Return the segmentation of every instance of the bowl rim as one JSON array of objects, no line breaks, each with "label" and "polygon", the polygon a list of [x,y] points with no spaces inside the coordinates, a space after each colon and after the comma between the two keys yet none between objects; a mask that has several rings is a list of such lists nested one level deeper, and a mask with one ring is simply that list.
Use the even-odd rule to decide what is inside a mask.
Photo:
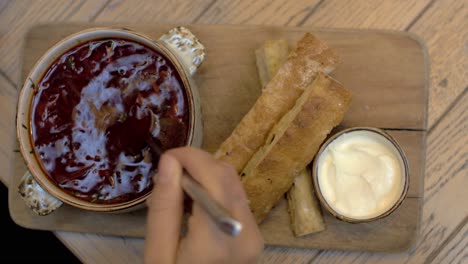
[{"label": "bowl rim", "polygon": [[[406,198],[409,188],[409,166],[407,156],[395,138],[382,129],[374,127],[362,126],[352,127],[344,129],[332,135],[322,144],[313,161],[312,168],[312,181],[314,190],[320,202],[330,214],[339,220],[354,224],[371,222],[388,216],[394,212],[403,202]],[[390,208],[378,215],[368,218],[355,218],[343,215],[336,211],[326,200],[321,191],[318,179],[318,165],[321,154],[324,152],[328,145],[341,136],[348,133],[356,132],[357,131],[367,131],[381,135],[393,145],[399,154],[403,163],[404,177],[403,187],[400,196]]]},{"label": "bowl rim", "polygon": [[21,88],[18,99],[16,109],[16,136],[19,143],[20,152],[27,167],[33,177],[44,190],[54,197],[67,204],[82,209],[100,212],[121,211],[125,211],[132,207],[139,208],[151,194],[153,190],[149,190],[144,194],[134,199],[117,203],[94,203],[83,200],[66,192],[52,181],[48,176],[35,152],[32,136],[31,121],[32,102],[35,93],[36,85],[43,77],[47,72],[51,65],[61,56],[69,50],[86,42],[96,40],[108,38],[116,38],[136,42],[163,54],[168,59],[169,59],[179,73],[187,99],[187,103],[189,107],[189,125],[186,146],[191,145],[194,140],[194,134],[196,118],[195,115],[195,101],[192,84],[187,71],[175,54],[159,40],[155,40],[144,34],[139,32],[124,28],[112,27],[93,27],[76,32],[66,36],[47,49],[36,62],[29,72]]}]

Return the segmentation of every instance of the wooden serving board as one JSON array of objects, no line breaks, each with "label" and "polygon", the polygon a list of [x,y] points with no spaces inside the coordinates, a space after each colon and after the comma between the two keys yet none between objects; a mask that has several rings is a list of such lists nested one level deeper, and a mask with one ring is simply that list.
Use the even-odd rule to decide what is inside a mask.
[{"label": "wooden serving board", "polygon": [[[406,250],[411,247],[416,239],[420,225],[423,190],[428,82],[428,62],[425,47],[416,37],[407,33],[367,30],[335,30],[307,28],[240,26],[188,25],[205,45],[207,52],[206,58],[195,78],[200,90],[204,123],[204,139],[203,148],[209,151],[215,151],[221,142],[226,138],[259,96],[261,88],[255,62],[254,50],[268,39],[287,38],[292,47],[306,31],[315,34],[338,52],[342,61],[332,76],[341,82],[353,92],[354,100],[339,129],[356,126],[369,126],[383,128],[396,138],[408,156],[410,169],[410,185],[407,197],[399,209],[387,218],[370,223],[352,224],[341,222],[324,211],[326,231],[298,238],[293,235],[285,201],[281,201],[259,227],[267,244],[290,247],[394,252]],[[26,170],[21,155],[17,150],[9,195],[10,214],[17,224],[31,229],[54,230],[94,233],[106,235],[145,237],[146,210],[118,214],[89,212],[64,205],[48,216],[37,216],[24,204],[17,192],[16,186]],[[96,26],[123,26],[146,34],[155,39],[173,27],[172,25],[146,25],[67,24],[63,25],[44,25],[35,27],[27,34],[22,59],[22,72],[23,80],[39,57],[50,47],[63,37],[84,29]]]}]

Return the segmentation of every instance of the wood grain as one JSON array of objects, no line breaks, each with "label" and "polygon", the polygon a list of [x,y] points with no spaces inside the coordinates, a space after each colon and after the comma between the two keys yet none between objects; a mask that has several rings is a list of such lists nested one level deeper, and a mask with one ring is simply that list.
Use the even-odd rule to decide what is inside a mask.
[{"label": "wood grain", "polygon": [[[439,127],[445,120],[447,111],[454,111],[460,101],[467,98],[460,95],[467,85],[466,60],[466,5],[462,1],[447,1],[443,0],[427,1],[322,1],[318,7],[312,5],[318,1],[273,1],[278,8],[255,9],[255,13],[262,19],[250,18],[246,20],[244,14],[251,12],[250,1],[236,1],[237,5],[233,6],[230,1],[214,0],[208,4],[220,7],[217,11],[210,9],[200,17],[200,21],[212,21],[218,23],[248,23],[283,24],[294,25],[302,20],[309,26],[361,28],[362,27],[402,30],[408,27],[425,39],[432,59],[431,70],[431,103],[429,107],[429,125]],[[103,3],[104,1],[51,1],[15,0],[2,0],[0,4],[0,69],[8,69],[8,77],[17,83],[19,75],[19,43],[28,27],[41,21],[57,21],[55,13],[59,14],[63,11],[74,21],[87,21],[100,12],[88,7]],[[443,241],[439,247],[425,247],[403,254],[384,254],[352,253],[344,251],[322,251],[320,262],[341,263],[374,263],[378,262],[391,263],[424,263],[425,259],[412,256],[423,250],[429,260],[438,254],[432,263],[444,263],[461,260],[466,262],[466,251],[459,251],[462,257],[444,257],[454,255],[460,247],[459,241],[466,241],[466,236],[458,228],[461,223],[443,217],[444,221],[439,221],[445,228]],[[106,237],[73,233],[57,232],[58,237],[85,263],[127,263],[142,262],[142,240],[116,237]],[[464,204],[456,198],[462,190],[462,186],[455,184],[441,184],[448,179],[444,179],[439,185],[437,193],[424,207],[425,211],[436,212],[434,218],[441,219],[438,215],[445,213],[444,207],[456,211]],[[267,247],[262,256],[261,263],[311,263],[317,251],[275,247]],[[437,178],[444,176],[443,171],[450,171],[451,159],[458,158],[466,147],[459,141],[447,140],[451,147],[440,150],[434,147],[430,152],[435,161],[443,160],[426,175]],[[135,1],[115,1],[124,6],[118,16],[107,13],[98,16],[99,21],[130,21],[141,18],[137,16],[128,16],[124,9],[131,9],[133,5],[145,5]],[[163,19],[153,14],[145,14],[149,22],[163,22]],[[432,131],[427,143],[439,137],[446,137],[445,133],[436,133]],[[172,17],[170,12],[169,19],[175,23],[183,20],[184,16]],[[461,122],[452,129],[466,129],[466,122]],[[0,77],[0,92],[4,93],[5,83]],[[466,117],[466,109],[456,112]],[[144,6],[148,8],[159,3],[153,2]],[[67,17],[61,16],[60,21],[69,21]],[[182,14],[192,16],[190,9]],[[438,200],[442,200],[441,204],[433,204]],[[467,174],[464,166],[461,173]],[[1,113],[1,119],[5,119],[5,114]],[[301,5],[308,8],[301,11]],[[437,205],[444,208],[437,211]],[[2,151],[7,147],[1,144]],[[163,2],[172,5],[169,1]]]},{"label": "wood grain", "polygon": [[198,0],[192,1],[176,0],[148,1],[133,1],[111,0],[108,5],[104,8],[102,12],[96,19],[97,22],[121,22],[137,24],[141,23],[144,24],[154,23],[163,24],[170,24],[175,23],[186,24],[193,23],[194,20],[203,13],[213,0]]},{"label": "wood grain", "polygon": [[410,1],[401,0],[393,1],[380,0],[374,1],[364,0],[350,1],[332,0],[330,1],[324,1],[310,17],[302,23],[303,26],[325,27],[348,28],[366,28],[381,29],[404,30],[430,2],[430,0]]},{"label": "wood grain", "polygon": [[3,1],[5,0],[1,1],[0,2],[0,16],[1,14],[9,3],[11,2],[7,1]]},{"label": "wood grain", "polygon": [[[421,240],[411,257],[415,259],[425,260],[432,250],[436,250],[438,247],[442,246],[444,241],[456,227],[468,214],[468,207],[461,201],[468,201],[468,192],[466,192],[466,186],[468,186],[468,170],[466,166],[468,162],[468,148],[466,144],[460,144],[463,142],[468,142],[468,119],[466,113],[468,106],[468,93],[464,93],[463,98],[434,130],[428,135],[427,166],[425,192],[425,197]],[[445,151],[440,148],[447,148]]]},{"label": "wood grain", "polygon": [[[466,92],[462,99],[444,119],[429,133],[427,141],[427,166],[425,188],[425,194],[424,203],[421,229],[416,246],[408,252],[390,255],[361,252],[349,252],[323,251],[319,253],[314,262],[323,263],[429,263],[442,252],[447,252],[443,250],[452,240],[446,240],[460,232],[457,226],[466,222],[466,218],[468,214],[468,209],[462,201],[468,200],[466,189],[468,182],[468,171],[466,167],[468,156],[468,147],[460,142],[468,142],[468,134],[466,130],[468,126],[468,119],[465,113],[468,108],[468,96]],[[437,264],[446,262],[433,262]]]},{"label": "wood grain", "polygon": [[[342,62],[332,75],[359,96],[355,98],[342,124],[344,126],[375,126],[383,128],[424,130],[426,126],[425,121],[425,112],[420,110],[425,107],[427,94],[426,83],[426,70],[424,52],[419,42],[408,35],[395,33],[366,31],[348,31],[337,34],[332,30],[322,30],[311,28],[290,28],[286,31],[279,27],[230,26],[228,31],[225,27],[195,25],[191,27],[200,39],[204,39],[206,47],[216,56],[208,54],[203,66],[195,78],[200,87],[214,87],[225,84],[217,83],[221,76],[233,76],[233,82],[228,84],[237,87],[229,97],[220,97],[219,90],[200,89],[200,93],[203,97],[214,96],[220,99],[205,107],[205,118],[211,118],[215,122],[226,122],[227,118],[231,125],[223,127],[218,134],[204,140],[204,148],[210,151],[216,150],[223,137],[231,132],[242,117],[254,103],[255,99],[251,94],[259,95],[261,86],[257,76],[249,73],[256,72],[254,50],[261,45],[263,40],[278,37],[286,38],[293,46],[306,30],[313,32],[338,52]],[[29,69],[40,56],[39,50],[45,51],[54,41],[87,27],[86,25],[70,25],[68,31],[60,30],[60,27],[51,27],[56,31],[48,31],[47,26],[26,36],[35,46],[30,43],[25,48],[32,51],[24,59],[23,76],[27,76]],[[124,24],[117,24],[139,29],[156,39],[159,35],[171,28],[171,26],[140,26]],[[242,115],[235,117],[222,112],[226,105],[237,106]],[[407,49],[406,56],[401,56],[401,49]],[[226,63],[226,61],[236,62],[238,66]],[[245,79],[238,78],[245,75]],[[46,39],[43,34],[48,34]],[[212,67],[211,71],[205,70]]]},{"label": "wood grain", "polygon": [[268,246],[261,255],[258,263],[263,264],[263,263],[268,264],[274,263],[289,264],[300,264],[311,263],[311,261],[314,257],[320,250],[315,250],[295,248],[276,247]]},{"label": "wood grain", "polygon": [[[339,31],[315,30],[313,32],[343,55],[345,61],[335,72],[336,78],[353,90],[354,100],[370,107],[370,115],[363,111],[358,102],[351,108],[342,126],[356,126],[365,124],[372,126],[403,128],[424,128],[425,90],[424,58],[420,46],[410,36],[391,33],[367,31]],[[254,51],[267,39],[275,37],[288,39],[293,46],[308,30],[299,28],[227,26],[206,26],[198,25],[189,27],[202,40],[209,54],[195,77],[199,88],[204,117],[204,149],[215,150],[250,108],[260,93],[261,87],[256,71]],[[408,199],[395,213],[383,220],[355,226],[339,221],[328,215],[326,219],[327,230],[316,235],[296,239],[289,228],[289,216],[283,203],[273,210],[272,214],[260,227],[267,244],[311,248],[363,249],[377,251],[399,251],[411,245],[419,224],[424,141],[424,131],[409,131],[389,130],[390,134],[394,136],[407,153],[411,166]],[[85,212],[65,205],[52,214],[44,217],[35,216],[26,206],[15,191],[11,188],[10,205],[11,215],[18,224],[36,229],[57,230],[143,237],[145,233],[145,210],[129,214],[100,214]],[[23,76],[27,75],[29,70],[43,52],[59,39],[72,33],[97,24],[47,25],[34,28],[26,37]],[[171,26],[138,26],[124,25],[156,38],[167,31]],[[18,181],[26,169],[18,152],[16,154],[14,186],[18,186]],[[396,63],[410,58],[404,75],[394,70]],[[384,54],[366,55],[369,43],[377,50],[385,50]],[[364,79],[357,72],[364,68],[374,72],[372,76]],[[388,109],[397,103],[404,111],[393,110],[393,116],[387,119]],[[398,103],[401,97],[407,98],[406,106]],[[398,88],[394,88],[392,82],[398,82]],[[381,242],[372,243],[375,238]],[[409,110],[413,115],[404,113]],[[362,78],[358,83],[355,78]]]},{"label": "wood grain", "polygon": [[[97,1],[77,2],[55,0],[51,1],[30,1],[3,1],[0,19],[1,31],[0,46],[0,69],[5,69],[12,80],[19,83],[20,59],[20,49],[24,35],[31,26],[39,22],[56,21],[88,21],[95,18],[108,1],[101,0]],[[106,237],[90,234],[55,232],[58,238],[62,240],[85,263],[131,263],[140,262],[143,258],[142,254],[136,254],[137,250],[128,250],[142,245],[143,240],[119,237]],[[179,1],[178,12],[166,12],[164,17],[157,15],[162,8],[171,9],[171,1],[159,2],[112,1],[109,5],[109,9],[103,10],[105,14],[99,16],[100,21],[135,21],[135,19],[144,19],[149,23],[153,22],[166,23],[170,21],[177,23],[184,17],[188,17],[187,22],[191,22],[194,6],[185,4],[188,1]],[[2,152],[11,150],[6,145],[2,145]],[[66,14],[58,19],[53,16],[61,13]],[[211,1],[201,1],[199,3],[208,3]],[[6,116],[2,112],[2,117]],[[10,129],[14,129],[13,124]],[[3,168],[8,168],[1,164]]]},{"label": "wood grain", "polygon": [[274,0],[266,0],[248,1],[236,0],[234,1],[217,1],[207,9],[207,11],[195,21],[195,23],[212,24],[237,24],[260,25],[293,26],[300,24],[315,8],[320,2],[319,0],[302,0],[296,1]]},{"label": "wood grain", "polygon": [[436,256],[431,263],[466,263],[468,260],[468,218],[465,218],[465,221],[462,222],[459,229],[455,231],[454,236],[447,238],[449,239],[440,251],[434,251],[432,255],[436,255]]},{"label": "wood grain", "polygon": [[2,118],[0,118],[0,169],[1,167],[0,180],[2,182],[8,186],[9,179],[12,174],[12,160],[14,132],[14,117],[16,101],[16,89],[0,74],[0,111]]},{"label": "wood grain", "polygon": [[[465,89],[459,102],[445,118],[442,122],[437,125],[430,133],[428,139],[428,153],[426,158],[427,170],[425,181],[425,191],[424,196],[426,201],[430,200],[434,196],[443,189],[448,182],[459,173],[462,173],[466,168],[468,157],[468,148],[466,144],[468,141],[468,122],[466,113],[468,109],[468,94]],[[448,154],[442,155],[439,153],[446,153]]]},{"label": "wood grain", "polygon": [[0,69],[4,71],[13,82],[18,83],[20,74],[19,70],[20,66],[21,48],[23,44],[24,35],[31,26],[47,22],[76,21],[89,21],[96,15],[105,4],[106,0],[94,0],[90,1],[82,0],[78,1],[68,0],[64,1],[56,0],[22,0],[18,1],[9,1],[4,8],[0,17]]},{"label": "wood grain", "polygon": [[88,234],[65,232],[56,232],[60,240],[84,263],[106,263],[113,264],[142,263],[143,258],[144,240],[135,238],[121,237],[104,236],[92,234]]},{"label": "wood grain", "polygon": [[429,109],[428,122],[429,128],[442,117],[451,104],[461,93],[468,85],[468,52],[467,48],[468,42],[468,6],[466,1],[462,0],[441,0],[435,2],[409,30],[415,33],[425,39],[431,61]]}]

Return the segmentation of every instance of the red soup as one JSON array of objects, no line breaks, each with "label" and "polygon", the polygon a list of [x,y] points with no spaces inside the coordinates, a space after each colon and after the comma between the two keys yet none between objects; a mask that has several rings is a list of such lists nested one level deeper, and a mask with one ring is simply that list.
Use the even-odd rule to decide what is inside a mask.
[{"label": "red soup", "polygon": [[158,154],[152,152],[145,140],[149,134],[162,150],[186,145],[189,123],[187,97],[183,88],[183,83],[176,69],[169,59],[162,54],[143,45],[125,39],[103,39],[85,43],[75,47],[65,53],[53,63],[38,85],[33,100],[32,115],[32,136],[36,154],[44,170],[55,184],[67,192],[83,200],[98,203],[116,203],[131,200],[148,193],[152,187],[152,176],[157,171]]}]

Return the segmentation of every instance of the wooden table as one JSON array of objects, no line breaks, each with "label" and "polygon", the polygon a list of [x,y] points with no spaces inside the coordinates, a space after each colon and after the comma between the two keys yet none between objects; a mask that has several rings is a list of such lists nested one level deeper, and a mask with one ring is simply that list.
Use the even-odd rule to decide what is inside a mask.
[{"label": "wooden table", "polygon": [[[17,90],[20,86],[20,60],[23,35],[31,25],[48,22],[118,22],[145,23],[269,25],[387,29],[412,32],[423,38],[426,43],[430,58],[430,93],[428,105],[427,143],[424,204],[421,230],[416,246],[410,251],[398,254],[385,254],[361,252],[346,252],[327,250],[309,250],[267,247],[261,258],[261,263],[361,263],[365,262],[394,263],[442,263],[467,261],[468,247],[468,193],[465,188],[468,184],[467,155],[468,129],[468,98],[467,94],[468,74],[468,8],[464,0],[419,0],[415,1],[365,0],[348,1],[298,0],[248,0],[226,1],[219,0],[169,1],[82,0],[78,1],[14,0],[0,0],[0,166],[2,173],[0,178],[7,186],[10,175],[13,146],[11,136],[14,130],[14,118]],[[142,262],[144,240],[62,232],[56,232],[57,237],[79,258],[85,263],[129,263]]]}]

